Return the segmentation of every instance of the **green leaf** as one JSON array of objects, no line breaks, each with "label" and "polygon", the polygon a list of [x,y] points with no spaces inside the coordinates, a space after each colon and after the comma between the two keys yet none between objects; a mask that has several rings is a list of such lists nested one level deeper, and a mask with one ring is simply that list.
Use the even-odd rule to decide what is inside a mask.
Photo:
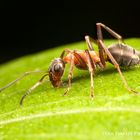
[{"label": "green leaf", "polygon": [[[88,71],[77,70],[75,67],[73,76],[72,87],[66,97],[63,96],[66,86],[62,88],[54,89],[51,84],[47,82],[37,88],[28,96],[25,99],[22,107],[18,104],[22,96],[33,84],[39,80],[43,73],[38,74],[34,74],[27,76],[12,86],[0,93],[0,139],[55,139],[59,140],[72,139],[76,140],[105,139],[139,139],[140,135],[140,97],[129,93],[124,87],[120,78],[116,70],[111,64],[107,64],[107,68],[103,71],[97,70],[97,71],[94,77],[95,93],[95,97],[92,101],[89,96],[90,92],[90,77]],[[25,72],[33,70],[47,70],[52,59],[59,57],[64,48],[75,49],[86,49],[85,41],[71,44],[62,46],[34,54],[22,57],[7,63],[0,66],[0,87],[2,87],[24,73]],[[122,71],[130,87],[140,92],[140,67],[135,67]],[[132,46],[136,49],[140,50],[140,39],[132,38],[124,42]],[[67,76],[69,68],[69,63],[65,70],[63,78],[65,85],[67,84]],[[109,44],[114,40],[106,40],[105,43]],[[97,46],[95,46],[95,47],[97,51]]]}]

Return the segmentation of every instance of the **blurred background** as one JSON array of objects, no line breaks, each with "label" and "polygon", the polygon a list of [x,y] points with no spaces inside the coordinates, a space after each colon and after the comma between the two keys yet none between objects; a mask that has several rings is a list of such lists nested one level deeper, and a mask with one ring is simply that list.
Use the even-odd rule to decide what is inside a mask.
[{"label": "blurred background", "polygon": [[[0,42],[0,63],[4,63],[8,61],[24,55],[33,53],[37,52],[69,43],[71,43],[84,40],[84,36],[88,34],[96,39],[96,25],[95,27],[96,22],[101,22],[105,24],[113,29],[125,38],[140,37],[140,27],[139,4],[134,1],[110,1],[112,2],[105,1],[101,2],[96,0],[90,1],[91,0],[81,1],[74,1],[74,2],[64,1],[65,2],[60,1],[48,2],[44,4],[33,3],[31,4],[25,3],[26,7],[23,5],[17,6],[12,3],[11,7],[9,2],[9,8],[6,4],[2,8],[3,11],[0,17],[1,18],[0,35],[1,33]],[[112,38],[106,33],[104,33],[104,38]],[[20,11],[22,14],[17,15]],[[28,13],[30,10],[30,14]],[[25,11],[27,14],[25,15]]]}]

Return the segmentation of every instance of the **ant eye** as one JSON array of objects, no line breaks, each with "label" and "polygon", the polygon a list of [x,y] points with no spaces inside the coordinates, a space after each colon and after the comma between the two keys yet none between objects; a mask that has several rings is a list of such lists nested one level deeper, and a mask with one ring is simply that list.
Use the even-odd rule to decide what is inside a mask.
[{"label": "ant eye", "polygon": [[55,65],[54,67],[54,71],[57,72],[59,72],[61,70],[61,66],[59,65]]}]

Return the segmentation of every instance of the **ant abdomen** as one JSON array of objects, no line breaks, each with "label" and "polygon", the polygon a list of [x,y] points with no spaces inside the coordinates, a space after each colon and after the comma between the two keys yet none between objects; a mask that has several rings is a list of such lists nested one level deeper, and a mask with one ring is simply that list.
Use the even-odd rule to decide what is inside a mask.
[{"label": "ant abdomen", "polygon": [[134,66],[135,65],[140,64],[140,52],[139,52],[133,48],[127,45],[122,43],[117,43],[119,44],[114,44],[108,47],[109,52],[110,52],[119,65],[119,66],[126,67]]}]

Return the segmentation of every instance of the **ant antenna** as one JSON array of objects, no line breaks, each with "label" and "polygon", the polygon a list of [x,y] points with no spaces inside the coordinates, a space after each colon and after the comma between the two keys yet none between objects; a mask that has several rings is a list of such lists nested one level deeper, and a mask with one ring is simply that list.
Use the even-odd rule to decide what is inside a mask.
[{"label": "ant antenna", "polygon": [[15,83],[17,82],[26,76],[31,74],[34,73],[39,73],[43,71],[37,70],[33,71],[26,72],[16,79],[8,84],[1,88],[0,91],[1,92],[11,86]]}]

